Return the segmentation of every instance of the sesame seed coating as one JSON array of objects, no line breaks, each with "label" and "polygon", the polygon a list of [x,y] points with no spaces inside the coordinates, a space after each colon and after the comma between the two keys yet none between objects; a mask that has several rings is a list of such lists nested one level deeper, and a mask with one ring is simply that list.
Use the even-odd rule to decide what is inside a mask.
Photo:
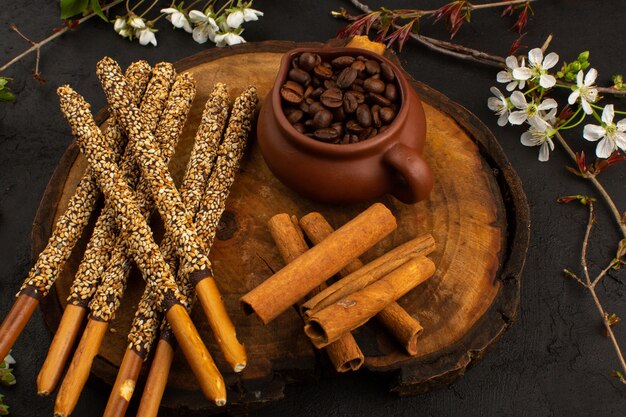
[{"label": "sesame seed coating", "polygon": [[[192,215],[196,213],[204,188],[209,177],[228,115],[229,97],[225,84],[217,83],[205,106],[200,124],[196,134],[193,148],[180,189],[183,202]],[[156,337],[161,318],[157,302],[154,296],[154,289],[148,284],[138,306],[128,338],[130,347],[146,358]],[[175,274],[177,267],[176,246],[171,234],[167,232],[161,244],[161,251],[170,266],[171,272]]]},{"label": "sesame seed coating", "polygon": [[153,239],[152,232],[137,206],[134,193],[128,186],[118,166],[114,161],[112,150],[103,145],[103,136],[95,123],[85,100],[68,86],[58,88],[58,92],[62,112],[70,125],[80,147],[98,178],[98,183],[106,198],[114,208],[119,228],[126,237],[126,245],[146,280],[151,280],[158,294],[159,303],[164,311],[176,304],[181,304],[182,297],[165,261]]},{"label": "sesame seed coating", "polygon": [[[80,181],[74,194],[69,201],[65,211],[58,220],[46,247],[40,254],[35,264],[21,287],[20,292],[27,290],[41,299],[46,296],[70,255],[76,243],[82,234],[95,208],[100,193],[94,172],[89,168]],[[143,60],[130,65],[126,73],[133,97],[141,96],[148,82],[150,70],[150,66]],[[105,143],[112,149],[116,160],[118,160],[126,143],[120,127],[112,117],[103,136]]]}]

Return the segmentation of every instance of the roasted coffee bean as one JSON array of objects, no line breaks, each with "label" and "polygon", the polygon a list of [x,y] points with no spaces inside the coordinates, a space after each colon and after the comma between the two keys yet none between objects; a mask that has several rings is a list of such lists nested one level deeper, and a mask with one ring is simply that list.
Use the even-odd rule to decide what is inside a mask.
[{"label": "roasted coffee bean", "polygon": [[304,101],[305,102],[310,105],[314,103],[316,101],[312,98],[308,97],[309,98],[305,98]]},{"label": "roasted coffee bean", "polygon": [[305,124],[300,123],[297,123],[293,124],[293,126],[298,132],[302,133],[306,133],[306,129],[304,125]]},{"label": "roasted coffee bean", "polygon": [[336,122],[331,125],[331,128],[335,129],[337,131],[338,135],[338,136],[342,136],[344,132],[343,122]]},{"label": "roasted coffee bean", "polygon": [[313,87],[309,85],[306,89],[303,95],[303,96],[305,99],[310,97],[310,96],[314,90],[314,88]]},{"label": "roasted coffee bean", "polygon": [[372,120],[371,112],[369,107],[365,104],[361,104],[357,107],[356,112],[356,116],[358,123],[364,127],[368,127],[371,126]]},{"label": "roasted coffee bean", "polygon": [[326,107],[331,108],[336,108],[342,106],[343,100],[343,95],[341,90],[335,89],[328,89],[321,95],[320,100]]},{"label": "roasted coffee bean", "polygon": [[356,59],[351,65],[351,67],[359,73],[363,72],[365,69],[365,63],[361,60]]},{"label": "roasted coffee bean", "polygon": [[353,85],[363,86],[364,80],[363,78],[358,78],[354,81]]},{"label": "roasted coffee bean", "polygon": [[321,128],[323,129],[318,129],[313,133],[314,137],[322,141],[327,142],[331,142],[338,138],[339,136],[336,130],[332,128]]},{"label": "roasted coffee bean", "polygon": [[356,143],[360,142],[359,141],[359,137],[357,135],[353,134],[350,137],[350,142],[351,144]]},{"label": "roasted coffee bean", "polygon": [[303,98],[304,89],[301,85],[292,81],[288,81],[281,87],[280,91],[281,97],[287,102],[296,104],[302,102]]},{"label": "roasted coffee bean", "polygon": [[353,94],[356,99],[357,103],[360,104],[364,103],[366,97],[364,93],[359,91],[353,90],[348,91],[348,93]]},{"label": "roasted coffee bean", "polygon": [[359,141],[363,141],[367,139],[372,136],[372,133],[375,129],[371,127],[368,127],[358,134],[358,137]]},{"label": "roasted coffee bean", "polygon": [[394,81],[395,77],[395,75],[391,67],[387,64],[383,62],[383,63],[380,64],[381,74],[384,80],[388,82],[390,82]]},{"label": "roasted coffee bean", "polygon": [[345,89],[351,86],[356,79],[358,75],[357,71],[351,67],[347,67],[342,70],[337,79],[336,83],[339,88]]},{"label": "roasted coffee bean", "polygon": [[304,101],[299,104],[299,109],[303,111],[305,113],[309,113],[309,108],[310,106]]},{"label": "roasted coffee bean", "polygon": [[329,110],[323,109],[314,114],[312,126],[317,129],[327,128],[333,122],[333,115]]},{"label": "roasted coffee bean", "polygon": [[336,81],[332,79],[328,79],[323,81],[323,87],[326,89],[335,89],[339,88],[337,85]]},{"label": "roasted coffee bean", "polygon": [[325,80],[330,79],[331,79],[333,75],[333,71],[331,66],[327,63],[322,63],[314,68],[314,73],[320,78]]},{"label": "roasted coffee bean", "polygon": [[325,109],[324,105],[320,102],[314,102],[309,105],[309,109],[308,113],[312,115],[314,115],[320,111]]},{"label": "roasted coffee bean", "polygon": [[299,57],[296,57],[292,59],[291,64],[292,68],[298,68],[299,66]]},{"label": "roasted coffee bean", "polygon": [[319,55],[306,52],[300,55],[298,65],[302,70],[306,71],[310,71],[317,66],[321,62],[321,58]]},{"label": "roasted coffee bean", "polygon": [[370,93],[369,96],[374,103],[378,104],[382,107],[388,107],[391,105],[391,101],[385,97],[379,94],[375,93]]},{"label": "roasted coffee bean", "polygon": [[293,110],[288,113],[286,111],[287,120],[292,124],[294,124],[298,122],[303,118],[304,114],[304,112],[299,109],[290,109]]},{"label": "roasted coffee bean", "polygon": [[318,88],[322,86],[322,81],[317,77],[313,77],[311,83],[311,84],[314,88]]},{"label": "roasted coffee bean", "polygon": [[373,78],[374,77],[371,77],[364,80],[363,86],[368,92],[377,93],[379,94],[384,92],[385,90],[385,84],[382,80]]},{"label": "roasted coffee bean", "polygon": [[311,92],[310,97],[317,100],[322,95],[325,90],[323,87],[320,87],[316,88]]},{"label": "roasted coffee bean", "polygon": [[394,110],[389,107],[382,107],[380,111],[380,116],[383,122],[387,123],[388,124],[389,123],[395,118],[396,114]]},{"label": "roasted coffee bean", "polygon": [[359,133],[363,131],[365,129],[355,120],[349,120],[346,125],[346,127],[350,132],[355,133]]},{"label": "roasted coffee bean", "polygon": [[389,129],[389,125],[384,125],[379,128],[378,133],[381,134],[385,132],[385,131]]},{"label": "roasted coffee bean", "polygon": [[366,68],[365,68],[367,73],[371,75],[379,74],[380,70],[380,65],[377,61],[373,60],[367,60],[365,63]]},{"label": "roasted coffee bean", "polygon": [[301,69],[297,68],[292,68],[289,72],[287,77],[291,80],[296,82],[302,85],[306,86],[310,83],[311,79],[310,74]]},{"label": "roasted coffee bean", "polygon": [[336,122],[344,122],[346,118],[346,115],[342,106],[339,107],[334,109],[332,109],[333,116],[333,120]]},{"label": "roasted coffee bean", "polygon": [[342,144],[349,144],[350,142],[350,134],[348,133],[346,133],[343,137],[341,141]]},{"label": "roasted coffee bean", "polygon": [[357,91],[364,94],[365,90],[362,85],[359,85],[355,83],[351,86],[352,90]]},{"label": "roasted coffee bean", "polygon": [[351,56],[341,56],[332,60],[331,62],[334,67],[340,68],[344,68],[350,66],[355,60],[355,58]]},{"label": "roasted coffee bean", "polygon": [[349,91],[344,94],[343,101],[343,110],[347,113],[354,113],[359,104],[357,98],[354,91]]},{"label": "roasted coffee bean", "polygon": [[398,91],[396,85],[392,83],[388,83],[387,85],[386,83],[384,94],[386,98],[392,101],[396,101],[398,97]]},{"label": "roasted coffee bean", "polygon": [[374,126],[378,128],[382,125],[381,121],[380,112],[380,106],[378,105],[373,105],[371,108],[372,118],[372,122]]}]

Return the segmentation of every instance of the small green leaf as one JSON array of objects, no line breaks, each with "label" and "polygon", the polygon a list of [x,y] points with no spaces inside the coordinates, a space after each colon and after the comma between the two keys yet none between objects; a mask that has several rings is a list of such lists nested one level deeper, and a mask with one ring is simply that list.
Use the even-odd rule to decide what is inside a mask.
[{"label": "small green leaf", "polygon": [[99,0],[90,0],[92,11],[103,20],[108,23],[109,19],[104,14],[101,8],[101,6]]},{"label": "small green leaf", "polygon": [[8,88],[4,87],[5,88],[0,89],[0,102],[5,102],[14,101],[16,97],[15,96]]},{"label": "small green leaf", "polygon": [[585,52],[581,52],[576,60],[582,63],[583,62],[587,62],[589,57],[589,51],[583,51]]},{"label": "small green leaf", "polygon": [[61,19],[67,19],[82,13],[88,9],[90,0],[60,0],[61,14]]}]

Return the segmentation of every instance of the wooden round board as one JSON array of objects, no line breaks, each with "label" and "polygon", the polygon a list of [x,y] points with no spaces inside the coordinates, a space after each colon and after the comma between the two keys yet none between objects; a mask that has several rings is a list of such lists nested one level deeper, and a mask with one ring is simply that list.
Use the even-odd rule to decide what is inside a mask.
[{"label": "wooden round board", "polygon": [[[450,382],[463,374],[467,366],[482,355],[510,324],[518,309],[520,276],[528,244],[529,212],[520,182],[490,131],[468,111],[418,81],[411,82],[424,103],[428,123],[425,156],[434,173],[435,185],[430,199],[415,205],[405,205],[389,196],[379,199],[397,215],[398,230],[361,257],[366,262],[415,236],[427,232],[435,237],[438,249],[430,256],[437,266],[436,276],[398,301],[424,326],[417,357],[408,357],[376,323],[369,323],[354,334],[367,357],[365,367],[388,378],[391,390],[403,395],[423,392]],[[303,198],[280,183],[266,168],[253,135],[224,214],[217,239],[210,253],[215,275],[249,356],[249,365],[241,375],[225,373],[231,406],[253,407],[282,397],[286,381],[305,381],[329,365],[325,357],[314,350],[304,335],[302,323],[295,310],[286,312],[266,327],[255,317],[245,317],[238,306],[238,298],[284,266],[266,226],[267,220],[276,213],[285,212],[299,216],[315,211],[321,212],[335,228],[340,226],[372,203],[339,206],[321,205]],[[284,42],[265,42],[230,48],[208,50],[178,63],[177,69],[190,71],[196,80],[198,92],[171,167],[174,179],[181,180],[204,104],[215,82],[227,82],[233,98],[249,84],[257,85],[261,99],[271,88],[282,54],[291,48],[321,45]],[[44,194],[33,229],[33,250],[36,255],[45,245],[56,219],[63,211],[86,166],[86,162],[73,143],[65,153]],[[118,314],[94,364],[93,375],[111,384],[127,344],[126,337],[143,285],[139,275],[134,272]],[[197,389],[194,377],[181,357],[174,363],[163,405],[204,413],[212,408]],[[50,329],[56,329],[71,282],[87,240],[83,237],[50,295],[42,305]],[[221,369],[226,369],[200,309],[195,309],[192,316],[202,336]],[[98,117],[104,122],[107,115],[104,110]]]}]

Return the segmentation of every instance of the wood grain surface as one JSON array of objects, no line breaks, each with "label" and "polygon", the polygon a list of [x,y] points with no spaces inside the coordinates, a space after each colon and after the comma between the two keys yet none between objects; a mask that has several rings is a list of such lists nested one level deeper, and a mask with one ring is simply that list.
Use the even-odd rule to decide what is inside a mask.
[{"label": "wood grain surface", "polygon": [[[389,196],[379,199],[398,217],[399,229],[363,256],[365,262],[422,233],[432,233],[438,245],[431,258],[438,267],[434,277],[398,301],[423,324],[424,331],[419,340],[417,357],[409,357],[378,324],[370,323],[354,334],[366,357],[366,367],[387,377],[392,390],[404,395],[425,391],[454,380],[496,340],[514,317],[519,303],[519,281],[528,243],[528,207],[518,179],[489,130],[469,112],[435,91],[416,81],[411,82],[424,103],[428,124],[425,157],[434,172],[435,186],[430,199],[415,205],[405,205]],[[319,210],[336,229],[370,205],[372,201],[354,205],[334,206],[321,205],[303,198],[279,183],[264,163],[253,137],[227,204],[216,241],[210,255],[218,283],[249,355],[249,365],[242,375],[225,374],[231,404],[252,407],[282,397],[284,384],[291,381],[305,381],[315,376],[320,360],[302,332],[302,323],[295,311],[290,310],[265,327],[255,317],[245,317],[238,307],[237,299],[282,267],[283,263],[266,227],[267,220],[276,213],[285,212],[300,216]],[[307,45],[288,42],[264,42],[241,47],[208,50],[178,63],[177,69],[191,71],[197,82],[198,92],[175,156],[170,166],[175,180],[181,179],[204,103],[216,81],[227,82],[233,98],[249,84],[256,85],[262,98],[269,91],[283,51]],[[45,245],[55,219],[63,210],[87,163],[71,144],[51,180],[40,206],[33,231],[33,246],[36,253]],[[95,375],[112,384],[126,346],[126,335],[144,284],[134,271],[120,310],[112,324],[93,369]],[[192,374],[182,357],[174,362],[163,405],[200,411],[211,409],[209,402],[203,399]],[[77,248],[43,307],[49,327],[56,327],[84,246],[84,240]],[[227,369],[199,309],[191,315],[220,369]],[[161,228],[157,219],[154,223],[157,236]],[[100,112],[100,120],[106,120],[106,112]]]}]

